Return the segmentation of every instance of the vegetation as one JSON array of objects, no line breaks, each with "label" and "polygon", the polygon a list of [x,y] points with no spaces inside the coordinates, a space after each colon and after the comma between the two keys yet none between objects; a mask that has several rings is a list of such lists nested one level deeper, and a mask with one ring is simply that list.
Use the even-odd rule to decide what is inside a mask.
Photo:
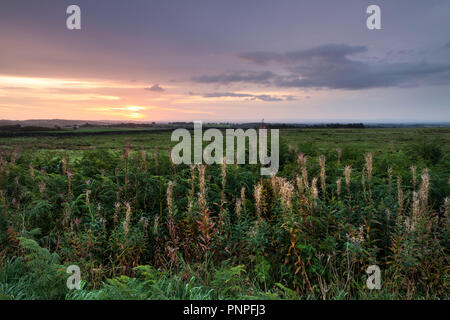
[{"label": "vegetation", "polygon": [[[449,299],[448,267],[450,192],[449,129],[302,129],[282,130],[280,170],[274,178],[260,177],[258,165],[173,165],[169,159],[170,132],[72,137],[21,137],[0,139],[0,298],[9,299],[370,299]],[[382,290],[370,290],[366,288],[367,267],[376,264],[382,269]],[[66,286],[68,265],[79,265],[83,279],[81,290],[69,290]]]}]

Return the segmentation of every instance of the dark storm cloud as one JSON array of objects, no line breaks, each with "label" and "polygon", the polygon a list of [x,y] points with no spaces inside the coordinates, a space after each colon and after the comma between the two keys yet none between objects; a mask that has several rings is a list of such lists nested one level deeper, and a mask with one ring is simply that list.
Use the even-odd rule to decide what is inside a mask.
[{"label": "dark storm cloud", "polygon": [[156,84],[148,88],[145,88],[145,90],[155,92],[163,92],[166,90],[158,84]]},{"label": "dark storm cloud", "polygon": [[259,64],[266,64],[270,62],[274,62],[284,64],[303,63],[312,61],[314,59],[319,59],[325,61],[337,61],[345,58],[350,55],[366,52],[368,50],[366,46],[352,46],[344,44],[330,44],[316,47],[306,50],[302,50],[284,53],[283,54],[272,52],[256,52],[242,53],[238,55],[241,58],[248,61]]},{"label": "dark storm cloud", "polygon": [[450,84],[450,65],[435,65],[424,62],[420,63],[399,63],[374,66],[373,67],[361,62],[351,62],[334,66],[328,67],[319,66],[305,67],[297,67],[298,73],[291,76],[283,77],[279,77],[273,82],[280,87],[300,87],[298,88],[310,87],[338,89],[362,89],[392,87],[414,87],[424,85],[431,85]]},{"label": "dark storm cloud", "polygon": [[400,62],[390,63],[386,62],[372,63],[362,60],[363,56],[356,57],[356,55],[366,53],[369,49],[365,46],[353,46],[345,44],[329,44],[308,49],[284,53],[268,52],[254,52],[242,53],[238,55],[241,59],[260,65],[266,65],[271,63],[283,66],[288,73],[287,75],[278,75],[269,71],[248,73],[244,72],[227,73],[210,76],[202,76],[195,79],[199,82],[210,83],[224,83],[241,82],[269,84],[279,87],[346,89],[353,90],[375,88],[398,87],[413,87],[427,85],[443,85],[450,84],[450,64],[432,63],[426,61],[412,62]]},{"label": "dark storm cloud", "polygon": [[256,72],[240,71],[235,72],[226,72],[214,75],[205,75],[196,77],[192,77],[192,81],[193,80],[200,83],[216,83],[227,84],[235,82],[265,83],[274,78],[275,74],[269,71]]},{"label": "dark storm cloud", "polygon": [[212,93],[208,93],[203,95],[203,97],[207,98],[228,97],[237,97],[248,98],[251,100],[256,100],[268,102],[289,101],[295,100],[295,97],[290,95],[282,96],[276,96],[264,94],[260,95],[248,94],[244,93],[224,92],[216,92]]},{"label": "dark storm cloud", "polygon": [[366,47],[358,47],[343,45],[328,45],[279,56],[277,61],[286,65],[291,75],[276,78],[273,83],[281,87],[312,87],[338,89],[362,89],[392,87],[410,87],[428,85],[450,84],[450,64],[438,64],[425,61],[415,62],[375,63],[354,59],[352,55],[368,51]]}]

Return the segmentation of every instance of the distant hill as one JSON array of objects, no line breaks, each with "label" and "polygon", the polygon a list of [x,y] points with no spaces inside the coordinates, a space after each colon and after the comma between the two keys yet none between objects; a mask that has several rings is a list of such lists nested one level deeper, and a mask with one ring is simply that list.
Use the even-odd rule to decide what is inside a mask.
[{"label": "distant hill", "polygon": [[67,127],[71,127],[76,125],[80,126],[86,124],[99,126],[108,125],[114,123],[113,121],[97,121],[75,120],[51,119],[35,119],[31,120],[21,120],[23,121],[15,120],[0,120],[0,126],[14,126],[19,125],[23,127],[36,127],[55,128],[55,126],[62,127],[60,128]]},{"label": "distant hill", "polygon": [[[34,119],[30,120],[0,120],[0,127],[5,131],[32,131],[38,128],[46,128],[51,129],[60,128],[62,129],[76,126],[79,127],[111,127],[134,128],[145,128],[149,127],[156,128],[193,128],[193,122],[162,122],[140,121],[124,121],[104,120],[100,121],[88,120],[43,119]],[[266,128],[365,128],[375,127],[382,128],[409,128],[442,127],[450,127],[450,122],[434,123],[413,123],[367,122],[363,121],[358,123],[342,122],[282,122],[268,122],[264,124]],[[243,122],[239,123],[227,122],[203,122],[203,128],[259,128],[262,122]]]}]

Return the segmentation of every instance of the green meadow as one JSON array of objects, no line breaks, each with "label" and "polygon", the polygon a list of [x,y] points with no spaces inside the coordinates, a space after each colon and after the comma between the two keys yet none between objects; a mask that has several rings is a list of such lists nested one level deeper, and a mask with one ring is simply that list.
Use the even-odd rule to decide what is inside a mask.
[{"label": "green meadow", "polygon": [[[170,161],[169,152],[176,142],[170,142],[171,131],[95,127],[80,129],[70,135],[50,135],[43,132],[34,136],[0,137],[0,298],[7,299],[449,299],[448,268],[450,189],[450,128],[281,129],[280,134],[280,169],[276,177],[260,177],[258,165],[175,165]],[[377,265],[381,271],[381,290],[367,289],[367,267]],[[81,273],[81,288],[70,290],[66,285],[69,275],[66,271],[69,265],[79,266]]]}]

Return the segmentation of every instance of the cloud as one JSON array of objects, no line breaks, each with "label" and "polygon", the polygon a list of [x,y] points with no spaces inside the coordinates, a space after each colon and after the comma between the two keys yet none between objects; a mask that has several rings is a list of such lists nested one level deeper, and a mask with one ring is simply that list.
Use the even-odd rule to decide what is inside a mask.
[{"label": "cloud", "polygon": [[281,87],[345,89],[353,90],[388,87],[412,87],[424,85],[450,84],[450,65],[431,63],[424,61],[416,62],[376,63],[355,59],[354,55],[365,53],[369,50],[364,46],[352,46],[344,44],[329,44],[309,49],[284,53],[268,52],[252,52],[239,54],[240,58],[258,65],[265,65],[272,63],[282,65],[289,75],[273,75],[270,81],[273,86]]},{"label": "cloud", "polygon": [[450,65],[438,64],[431,64],[425,61],[413,63],[392,63],[371,65],[364,62],[344,59],[340,61],[324,61],[307,65],[298,65],[291,68],[292,74],[289,76],[278,77],[274,82],[275,86],[282,87],[313,88],[348,89],[352,90],[389,87],[415,87],[425,85],[429,85],[450,84]]},{"label": "cloud", "polygon": [[273,72],[269,71],[256,72],[242,71],[235,71],[233,72],[225,72],[220,74],[212,75],[204,75],[196,77],[192,77],[191,79],[196,82],[203,83],[214,83],[227,84],[235,82],[241,82],[262,83],[266,83],[276,75]]},{"label": "cloud", "polygon": [[296,97],[291,95],[279,96],[270,95],[266,94],[262,94],[258,95],[245,93],[223,92],[215,92],[213,93],[208,93],[203,95],[203,97],[208,98],[232,97],[243,98],[247,98],[250,100],[257,100],[267,102],[292,101],[296,99]]},{"label": "cloud", "polygon": [[[222,84],[242,83],[257,84],[268,86],[284,88],[319,88],[357,90],[376,88],[399,87],[415,87],[429,85],[450,85],[450,63],[435,63],[425,60],[413,62],[395,62],[373,59],[366,55],[369,47],[363,46],[355,46],[344,44],[328,44],[304,50],[282,53],[263,51],[241,53],[237,55],[242,59],[253,64],[267,67],[270,63],[276,65],[277,69],[284,69],[284,74],[277,74],[271,71],[240,71],[226,72],[214,75],[205,75],[192,78],[195,82]],[[413,51],[403,50],[406,54]],[[450,43],[445,46],[450,47]]]},{"label": "cloud", "polygon": [[266,64],[270,62],[274,62],[283,64],[287,64],[311,62],[312,60],[317,59],[327,61],[343,59],[347,56],[365,52],[368,50],[366,46],[352,46],[345,44],[329,44],[305,50],[295,51],[285,53],[265,52],[251,52],[238,54],[239,58],[258,64]]},{"label": "cloud", "polygon": [[148,88],[145,88],[145,90],[146,90],[154,92],[163,92],[166,90],[158,84],[154,84],[154,85]]},{"label": "cloud", "polygon": [[25,87],[16,87],[4,86],[6,87],[1,87],[0,89],[7,90],[16,90],[25,91],[34,90],[33,88]]}]

